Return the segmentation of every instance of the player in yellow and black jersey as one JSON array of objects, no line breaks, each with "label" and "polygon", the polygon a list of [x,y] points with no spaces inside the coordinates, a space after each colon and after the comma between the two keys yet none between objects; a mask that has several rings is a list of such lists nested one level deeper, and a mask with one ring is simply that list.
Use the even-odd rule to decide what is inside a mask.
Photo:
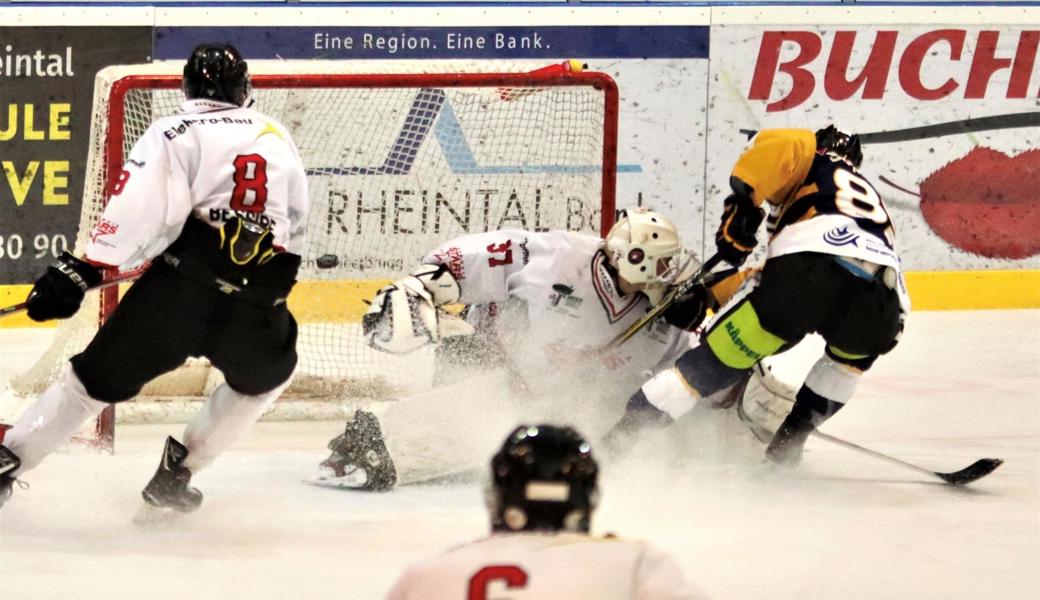
[{"label": "player in yellow and black jersey", "polygon": [[817,131],[789,129],[762,130],[736,163],[730,178],[732,193],[724,200],[724,213],[715,239],[720,255],[733,266],[740,266],[757,246],[757,232],[766,215],[763,206],[771,209],[767,255],[757,285],[748,285],[720,310],[720,315],[702,337],[702,343],[681,356],[673,368],[657,374],[631,397],[624,416],[608,435],[608,444],[619,450],[645,426],[666,424],[691,410],[699,399],[741,382],[756,363],[797,343],[808,333],[819,333],[827,343],[825,353],[811,370],[797,394],[796,405],[775,434],[765,453],[776,463],[798,464],[807,436],[851,398],[861,374],[896,345],[908,304],[889,214],[877,192],[858,170],[863,158],[859,138],[830,127]]},{"label": "player in yellow and black jersey", "polygon": [[[820,216],[835,216],[854,219],[857,227],[892,248],[894,234],[889,216],[876,190],[858,173],[857,166],[863,161],[858,137],[841,134],[831,126],[815,134],[808,130],[782,129],[763,131],[756,136],[754,145],[743,154],[734,167],[730,181],[733,192],[725,201],[725,215],[718,233],[721,251],[729,263],[739,264],[753,248],[761,212],[754,207],[770,207],[772,214],[769,219],[769,228],[774,239],[788,226]],[[840,148],[837,152],[816,152],[820,146]]]}]

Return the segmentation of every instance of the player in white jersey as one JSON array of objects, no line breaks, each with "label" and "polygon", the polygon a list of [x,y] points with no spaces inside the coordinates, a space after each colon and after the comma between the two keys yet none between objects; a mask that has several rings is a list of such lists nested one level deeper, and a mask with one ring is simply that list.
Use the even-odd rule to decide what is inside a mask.
[{"label": "player in white jersey", "polygon": [[309,202],[305,174],[297,148],[284,125],[244,106],[251,88],[247,65],[235,48],[225,45],[201,45],[195,49],[184,67],[183,88],[186,98],[180,114],[159,119],[148,128],[131,152],[81,259],[65,253],[36,283],[28,299],[28,316],[37,321],[71,317],[79,308],[86,290],[102,281],[102,268],[129,268],[153,261],[83,352],[73,357],[60,376],[12,426],[0,447],[0,504],[8,498],[13,478],[33,468],[108,405],[133,398],[148,381],[183,364],[190,356],[205,356],[225,375],[226,383],[218,387],[184,431],[184,443],[168,438],[158,471],[142,493],[148,506],[187,512],[198,507],[203,495],[189,485],[191,476],[213,460],[255,422],[286,387],[296,364],[296,324],[285,303],[298,271]]},{"label": "player in white jersey", "polygon": [[610,537],[595,537],[589,534],[591,517],[600,496],[597,488],[598,466],[589,444],[573,428],[548,425],[520,426],[511,433],[492,460],[488,501],[492,531],[491,535],[410,567],[388,594],[388,600],[485,600],[507,597],[513,600],[593,599],[598,600],[692,600],[706,597],[689,585],[674,559],[646,543]]},{"label": "player in white jersey", "polygon": [[646,426],[666,424],[691,410],[698,400],[738,381],[762,359],[790,347],[809,333],[819,333],[827,343],[825,355],[814,365],[797,394],[795,405],[774,435],[765,453],[772,461],[789,466],[800,462],[806,437],[850,400],[860,377],[879,356],[895,348],[909,306],[889,216],[878,193],[859,172],[862,156],[859,139],[830,127],[820,130],[762,130],[736,163],[730,181],[733,192],[726,200],[722,223],[715,238],[720,253],[730,264],[740,265],[756,246],[756,234],[764,216],[762,204],[774,208],[766,261],[758,285],[726,305],[705,334],[702,344],[681,356],[673,368],[660,372],[631,397],[625,415],[608,436],[610,445],[624,447]]},{"label": "player in white jersey", "polygon": [[[462,375],[451,377],[457,382],[419,398],[397,401],[381,419],[388,449],[383,444],[376,418],[362,411],[330,445],[333,453],[314,483],[385,490],[397,479],[391,458],[428,459],[421,469],[397,463],[404,482],[439,475],[434,467],[450,469],[472,464],[480,449],[495,442],[485,437],[525,419],[563,417],[589,428],[598,416],[604,431],[613,408],[619,411],[631,387],[640,383],[659,365],[668,365],[697,339],[691,332],[705,315],[707,291],[703,289],[620,347],[603,351],[610,341],[640,317],[662,296],[670,283],[696,269],[696,259],[683,251],[675,227],[659,214],[641,208],[624,212],[605,239],[562,231],[535,232],[511,230],[466,235],[447,242],[429,253],[413,274],[380,291],[365,318],[366,339],[372,346],[390,352],[405,353],[433,342],[442,344],[466,325],[439,312],[439,307],[458,302],[475,308],[481,319],[493,315],[493,343],[476,347],[474,354],[494,354],[484,362],[506,367],[523,391],[507,401],[503,381]],[[432,456],[426,449],[441,446],[445,428],[467,431],[453,439],[454,456]],[[470,416],[481,419],[473,428],[465,424]]]}]

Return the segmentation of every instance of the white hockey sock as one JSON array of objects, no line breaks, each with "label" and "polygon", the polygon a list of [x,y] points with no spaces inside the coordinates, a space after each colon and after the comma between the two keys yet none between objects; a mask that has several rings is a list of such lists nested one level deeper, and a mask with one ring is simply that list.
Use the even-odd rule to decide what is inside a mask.
[{"label": "white hockey sock", "polygon": [[21,465],[15,476],[34,468],[42,462],[44,458],[62,446],[87,421],[98,416],[109,404],[90,397],[70,365],[66,365],[56,381],[50,385],[22,415],[5,435],[4,444],[20,458]]},{"label": "white hockey sock", "polygon": [[288,385],[287,382],[274,390],[258,396],[245,395],[234,391],[226,384],[222,384],[215,389],[198,414],[187,424],[184,434],[184,443],[190,452],[183,465],[196,474],[237,441],[244,432],[257,421]]},{"label": "white hockey sock", "polygon": [[825,399],[843,405],[849,401],[854,393],[862,372],[852,366],[838,362],[825,355],[818,360],[807,375],[804,384],[808,389]]},{"label": "white hockey sock", "polygon": [[641,388],[649,403],[658,409],[666,413],[674,419],[678,419],[692,410],[700,398],[699,394],[690,386],[686,382],[676,368],[672,368],[662,371],[646,382]]}]

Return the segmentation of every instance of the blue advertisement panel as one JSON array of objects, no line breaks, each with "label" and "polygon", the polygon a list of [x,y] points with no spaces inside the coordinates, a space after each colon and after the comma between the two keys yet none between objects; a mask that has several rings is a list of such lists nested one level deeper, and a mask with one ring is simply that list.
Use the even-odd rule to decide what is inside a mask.
[{"label": "blue advertisement panel", "polygon": [[182,59],[200,42],[221,40],[233,43],[248,57],[294,59],[494,59],[509,58],[548,59],[560,57],[635,59],[678,58],[709,58],[709,26],[536,26],[514,27],[335,27],[303,26],[299,27],[157,27],[155,37],[155,59]]}]

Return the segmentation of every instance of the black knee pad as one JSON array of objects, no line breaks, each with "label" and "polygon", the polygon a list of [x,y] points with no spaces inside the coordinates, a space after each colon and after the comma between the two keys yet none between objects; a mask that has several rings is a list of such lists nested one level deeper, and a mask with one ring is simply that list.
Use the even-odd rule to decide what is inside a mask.
[{"label": "black knee pad", "polygon": [[251,396],[259,396],[267,393],[277,388],[289,380],[295,368],[296,361],[294,352],[291,364],[283,364],[280,369],[261,373],[249,373],[244,376],[237,372],[224,372],[226,383],[232,390],[240,394]]},{"label": "black knee pad", "polygon": [[73,356],[70,360],[71,366],[76,376],[83,385],[88,395],[92,398],[99,401],[113,404],[129,400],[137,396],[144,385],[120,381],[126,379],[116,366],[88,360],[83,353]]}]

